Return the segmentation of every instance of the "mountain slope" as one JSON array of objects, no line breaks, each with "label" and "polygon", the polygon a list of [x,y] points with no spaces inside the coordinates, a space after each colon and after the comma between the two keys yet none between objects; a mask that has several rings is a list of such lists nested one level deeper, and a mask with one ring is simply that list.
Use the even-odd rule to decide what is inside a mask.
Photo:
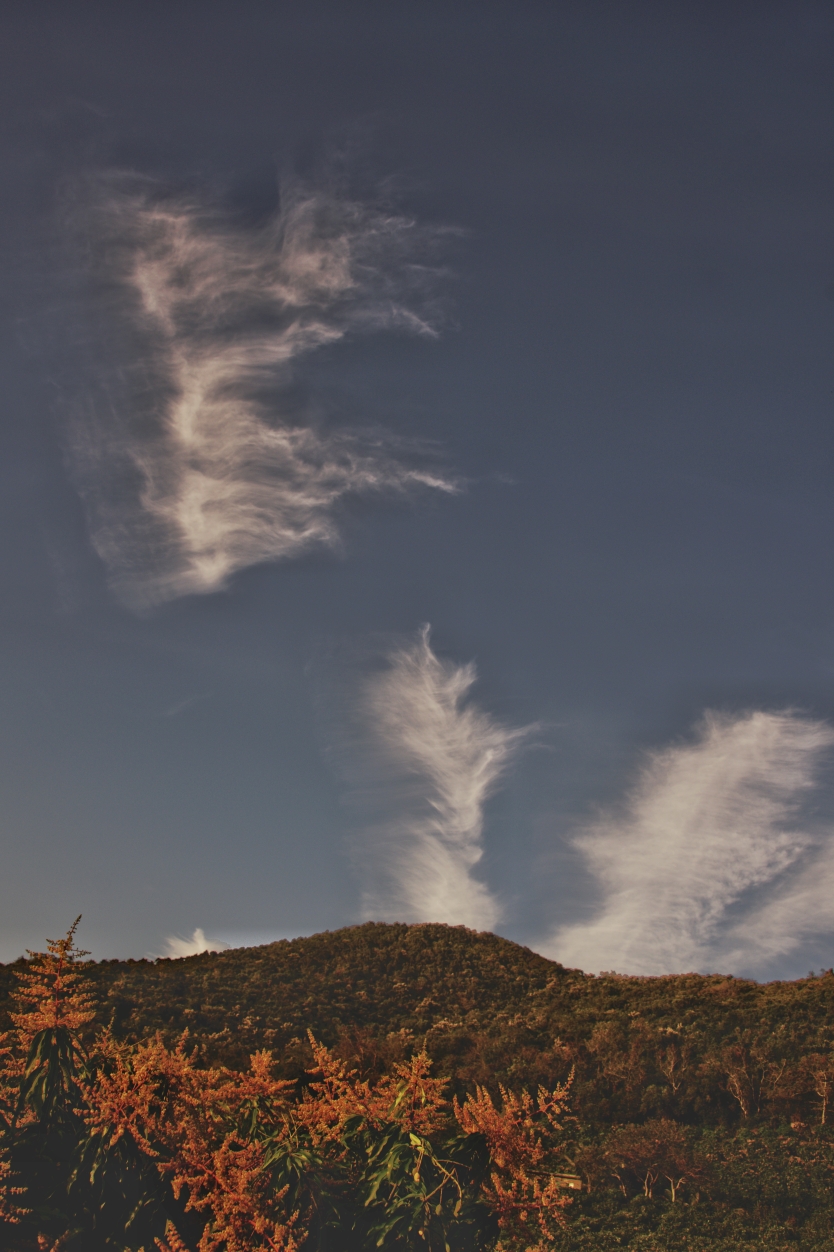
[{"label": "mountain slope", "polygon": [[[87,969],[100,997],[100,1021],[112,1024],[117,1034],[131,1040],[159,1031],[171,1042],[186,1029],[211,1059],[242,1066],[255,1048],[271,1047],[288,1074],[304,1067],[307,1029],[372,1071],[425,1042],[439,1071],[466,1085],[475,1082],[548,1083],[561,1078],[576,1061],[582,1088],[586,1075],[614,1090],[630,1086],[627,1076],[613,1081],[614,1056],[640,1070],[639,1053],[653,1056],[670,1040],[689,1052],[693,1083],[695,1065],[746,1035],[748,1051],[757,1038],[792,1060],[831,1047],[829,1024],[834,1020],[834,975],[764,985],[724,976],[683,975],[657,978],[597,977],[564,967],[499,936],[440,925],[367,924],[259,947],[171,960],[91,963]],[[0,1010],[7,1008],[14,981],[13,966],[0,967]],[[713,1099],[713,1110],[735,1103],[726,1093]]]}]

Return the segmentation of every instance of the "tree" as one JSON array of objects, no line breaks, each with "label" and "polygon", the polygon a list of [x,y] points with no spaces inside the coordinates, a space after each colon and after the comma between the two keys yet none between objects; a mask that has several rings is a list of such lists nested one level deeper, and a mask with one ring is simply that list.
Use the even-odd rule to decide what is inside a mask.
[{"label": "tree", "polygon": [[85,980],[83,958],[89,954],[75,946],[78,918],[62,940],[48,940],[47,953],[30,953],[30,963],[19,973],[18,1011],[11,1016],[15,1028],[7,1037],[0,1074],[0,1108],[4,1111],[0,1139],[3,1190],[0,1200],[0,1246],[20,1251],[58,1247],[63,1252],[149,1247],[181,1209],[151,1163],[131,1146],[94,1122],[92,1095],[106,1086],[106,1056],[85,1043],[84,1034],[94,1018],[94,1003]]},{"label": "tree", "polygon": [[488,1148],[490,1161],[489,1179],[484,1182],[484,1195],[497,1220],[500,1232],[497,1249],[530,1252],[545,1252],[561,1234],[566,1224],[564,1209],[572,1202],[565,1193],[559,1164],[564,1152],[568,1100],[573,1078],[573,1072],[567,1081],[550,1092],[541,1086],[535,1098],[525,1091],[515,1094],[500,1086],[501,1104],[497,1107],[488,1091],[480,1086],[463,1104],[455,1103],[455,1114],[466,1134],[482,1134]]},{"label": "tree", "polygon": [[675,1202],[681,1186],[701,1179],[703,1172],[692,1151],[683,1127],[668,1118],[653,1119],[643,1125],[630,1125],[615,1129],[608,1138],[605,1155],[613,1175],[617,1179],[624,1194],[635,1187],[651,1198],[655,1186],[661,1178],[669,1183],[671,1201]]}]

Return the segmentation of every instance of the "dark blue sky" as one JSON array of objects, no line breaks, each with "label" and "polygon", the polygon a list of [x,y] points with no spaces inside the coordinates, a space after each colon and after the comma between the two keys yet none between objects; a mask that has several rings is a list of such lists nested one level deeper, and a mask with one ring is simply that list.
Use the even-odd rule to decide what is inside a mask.
[{"label": "dark blue sky", "polygon": [[[82,938],[98,957],[163,952],[166,937],[196,930],[229,943],[332,929],[369,915],[482,923],[577,964],[638,969],[731,967],[764,976],[831,964],[834,921],[812,883],[834,883],[829,762],[834,706],[832,331],[834,327],[834,14],[827,3],[133,3],[119,4],[6,4],[2,40],[2,499],[2,840],[0,959],[11,959],[84,914]],[[248,323],[210,323],[199,299],[175,334],[140,327],[123,291],[151,211],[174,205],[200,247],[235,246],[270,266],[265,233],[296,195],[327,200],[329,242],[348,205],[417,223],[409,256],[381,259],[367,314],[330,312],[340,333],[301,353],[256,400],[266,424],[313,431],[390,431],[394,459],[423,467],[428,440],[435,470],[464,489],[349,493],[328,511],[341,540],[239,559],[224,588],[192,595],[183,582],[151,608],[119,593],[119,568],[159,586],[158,540],[135,537],[147,518],[124,458],[142,456],[179,383],[161,377],[176,352],[244,342]],[[493,736],[536,723],[476,796],[467,791]],[[422,309],[439,333],[418,335],[380,310],[387,300]],[[442,724],[412,705],[420,674],[446,710]],[[449,686],[474,659],[478,682],[449,705]],[[462,842],[453,831],[465,791],[477,811]],[[395,726],[374,721],[384,689],[401,713]],[[456,875],[479,887],[455,917]],[[102,500],[117,556],[103,560]],[[404,728],[412,713],[423,737],[416,757]],[[167,474],[165,441],[153,445],[154,474]],[[431,268],[419,293],[408,288],[417,265]],[[420,653],[418,628],[429,621],[432,651]],[[129,184],[120,211],[101,197]],[[641,931],[647,899],[665,901]],[[419,893],[433,873],[441,895]]]}]

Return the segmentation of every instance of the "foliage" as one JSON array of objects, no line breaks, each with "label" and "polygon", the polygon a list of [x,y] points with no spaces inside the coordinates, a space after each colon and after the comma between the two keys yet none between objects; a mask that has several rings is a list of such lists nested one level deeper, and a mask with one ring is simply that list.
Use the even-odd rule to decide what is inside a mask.
[{"label": "foliage", "polygon": [[563,1145],[563,1121],[572,1075],[570,1080],[551,1092],[541,1086],[535,1099],[526,1090],[516,1094],[500,1087],[501,1105],[498,1109],[487,1089],[480,1087],[463,1104],[455,1103],[456,1117],[466,1134],[482,1134],[488,1148],[491,1165],[489,1179],[484,1185],[484,1197],[497,1218],[500,1234],[498,1248],[517,1247],[543,1252],[560,1236],[565,1226],[564,1208],[569,1201],[558,1176],[554,1176],[551,1163]]},{"label": "foliage", "polygon": [[[20,1011],[11,1015],[14,1028],[6,1037],[0,1076],[0,1149],[2,1164],[0,1202],[0,1247],[26,1252],[29,1248],[94,1251],[107,1248],[139,1247],[164,1229],[171,1214],[166,1212],[166,1196],[157,1172],[124,1146],[113,1149],[90,1123],[90,1096],[103,1076],[96,1061],[83,1044],[80,1033],[94,1020],[93,1003],[81,962],[86,954],[74,945],[78,918],[64,939],[49,942],[46,954],[31,954],[31,963],[18,972]],[[182,1206],[170,1204],[171,1213]]]}]

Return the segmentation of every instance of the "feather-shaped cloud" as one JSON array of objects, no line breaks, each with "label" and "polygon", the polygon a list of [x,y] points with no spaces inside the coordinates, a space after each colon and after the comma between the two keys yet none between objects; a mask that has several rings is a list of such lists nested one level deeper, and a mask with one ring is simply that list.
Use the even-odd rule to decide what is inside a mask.
[{"label": "feather-shaped cloud", "polygon": [[432,650],[427,626],[415,640],[391,650],[385,668],[365,681],[357,703],[355,723],[358,731],[366,797],[383,810],[383,817],[366,830],[356,844],[356,863],[364,884],[364,915],[386,920],[447,922],[482,929],[492,929],[501,915],[500,903],[475,873],[483,854],[484,807],[531,728],[509,728],[468,699],[476,677],[475,666],[441,659]]},{"label": "feather-shaped cloud", "polygon": [[542,950],[566,964],[631,973],[654,974],[721,968],[747,972],[765,969],[768,961],[795,948],[803,938],[834,928],[834,837],[803,816],[803,805],[814,788],[821,763],[834,744],[834,727],[792,712],[756,712],[735,716],[707,714],[694,740],[651,753],[625,803],[589,824],[574,840],[601,889],[601,905],[592,920],[559,928]]},{"label": "feather-shaped cloud", "polygon": [[87,420],[77,426],[73,455],[91,520],[93,540],[119,596],[140,607],[184,595],[222,590],[235,571],[256,563],[296,557],[314,548],[339,546],[338,504],[351,494],[456,491],[454,480],[421,464],[419,445],[378,433],[327,429],[295,415],[281,392],[294,361],[351,333],[398,329],[426,336],[437,333],[424,299],[430,270],[421,260],[432,238],[408,219],[323,194],[298,190],[285,196],[280,211],[264,227],[244,230],[192,199],[167,198],[151,185],[134,183],[100,196],[95,222],[110,319],[119,328],[120,365]]}]

